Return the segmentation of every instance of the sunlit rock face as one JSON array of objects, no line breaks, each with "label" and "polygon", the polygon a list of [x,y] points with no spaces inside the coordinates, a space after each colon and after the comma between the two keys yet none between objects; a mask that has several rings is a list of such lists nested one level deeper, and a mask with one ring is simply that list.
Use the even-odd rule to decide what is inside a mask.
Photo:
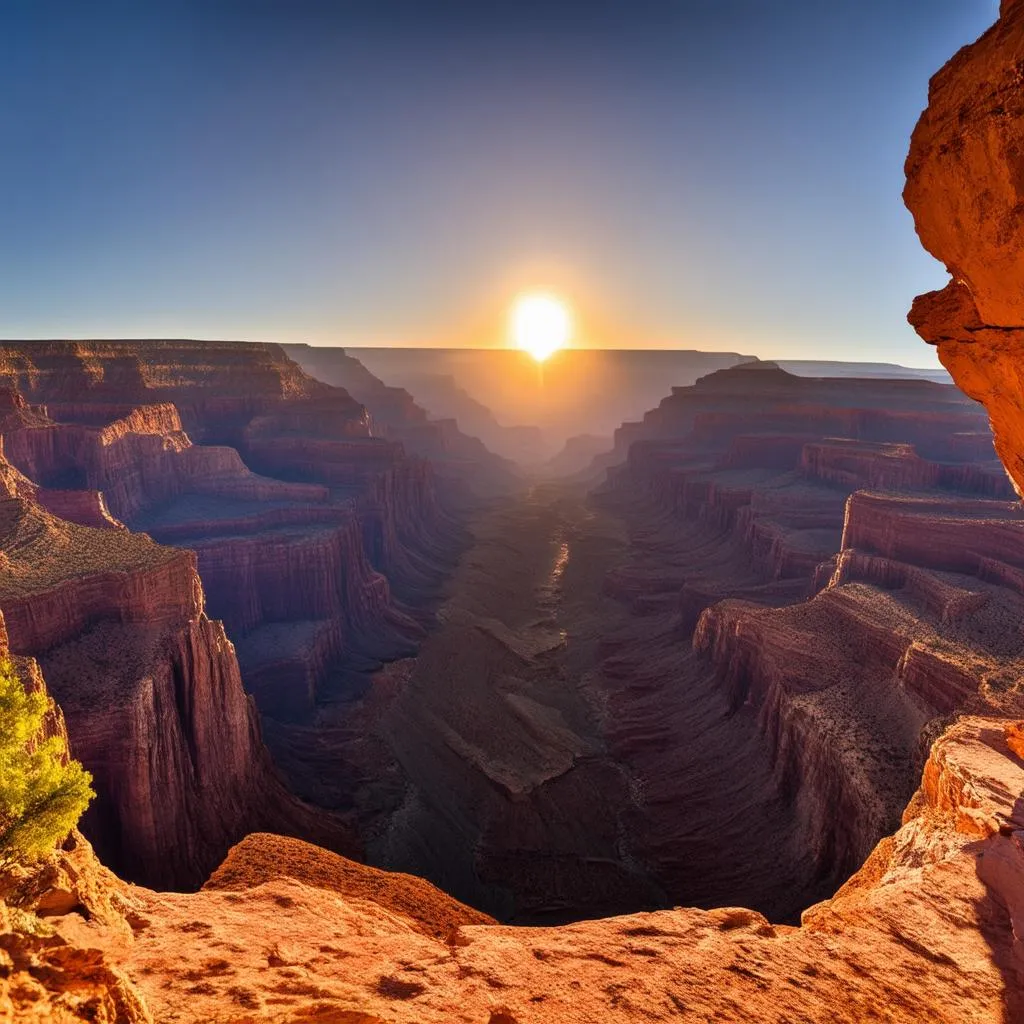
[{"label": "sunlit rock face", "polygon": [[923,339],[938,346],[939,357],[964,391],[986,405],[992,420],[997,449],[1020,491],[1024,486],[1024,276],[1024,2],[1004,0],[999,21],[975,43],[964,48],[931,80],[928,106],[915,129],[906,165],[907,183],[904,195],[924,247],[947,266],[953,278],[943,290],[917,297],[909,318]]}]

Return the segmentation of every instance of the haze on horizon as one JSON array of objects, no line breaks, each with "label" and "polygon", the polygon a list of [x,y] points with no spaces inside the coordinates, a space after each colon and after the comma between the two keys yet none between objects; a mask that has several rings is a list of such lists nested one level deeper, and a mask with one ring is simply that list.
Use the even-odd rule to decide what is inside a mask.
[{"label": "haze on horizon", "polygon": [[936,362],[904,322],[909,297],[943,283],[943,269],[922,252],[900,199],[904,153],[931,72],[995,19],[996,0],[770,4],[748,0],[609,0],[605,2],[338,0],[108,3],[8,0],[0,5],[0,124],[6,153],[0,164],[0,337],[220,337],[351,345],[503,345],[506,312],[516,294],[533,288],[562,295],[573,309],[579,346],[737,350],[769,357]]}]

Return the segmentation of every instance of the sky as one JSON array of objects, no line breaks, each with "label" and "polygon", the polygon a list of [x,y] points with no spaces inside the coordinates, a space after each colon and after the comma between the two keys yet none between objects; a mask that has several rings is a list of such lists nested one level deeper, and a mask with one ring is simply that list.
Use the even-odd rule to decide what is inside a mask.
[{"label": "sky", "polygon": [[735,350],[767,357],[884,360],[936,366],[933,354],[904,322],[913,295],[944,284],[945,271],[921,250],[900,197],[907,144],[934,70],[996,19],[998,0],[418,0],[146,0],[139,2],[0,0],[0,337],[201,337],[359,345],[505,345],[507,309],[523,290],[554,292],[570,303],[577,345]]}]

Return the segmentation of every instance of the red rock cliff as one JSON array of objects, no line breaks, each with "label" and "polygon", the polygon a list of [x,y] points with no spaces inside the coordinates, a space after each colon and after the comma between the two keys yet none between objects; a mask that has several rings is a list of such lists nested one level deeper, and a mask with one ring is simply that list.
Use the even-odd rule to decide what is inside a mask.
[{"label": "red rock cliff", "polygon": [[144,535],[82,527],[58,519],[23,498],[0,501],[0,600],[12,652],[37,657],[46,671],[50,688],[64,710],[73,752],[94,774],[98,797],[84,824],[106,861],[127,877],[173,887],[198,885],[232,842],[256,826],[314,835],[337,846],[346,842],[343,830],[328,819],[318,826],[313,815],[289,796],[275,774],[261,740],[253,703],[243,690],[235,652],[220,623],[207,619],[193,553],[159,546]]},{"label": "red rock cliff", "polygon": [[1024,90],[1021,86],[1021,54],[1024,43],[1024,4],[1005,0],[999,21],[974,44],[964,47],[931,81],[928,104],[913,134],[906,166],[907,181],[904,195],[924,247],[948,267],[952,280],[943,290],[917,297],[909,319],[925,340],[938,346],[938,355],[963,391],[985,404],[990,415],[999,453],[1019,490],[1024,486],[1024,386],[1020,373],[1024,351],[1024,169],[1021,140],[1024,135]]}]

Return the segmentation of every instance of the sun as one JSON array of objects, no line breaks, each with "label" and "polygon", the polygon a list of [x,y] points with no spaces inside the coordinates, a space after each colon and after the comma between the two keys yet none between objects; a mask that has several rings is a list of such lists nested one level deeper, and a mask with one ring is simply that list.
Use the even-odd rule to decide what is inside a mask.
[{"label": "sun", "polygon": [[572,319],[568,306],[554,295],[531,293],[519,297],[513,305],[510,319],[512,340],[517,348],[528,353],[538,362],[542,362],[554,353],[568,344],[572,334]]}]

